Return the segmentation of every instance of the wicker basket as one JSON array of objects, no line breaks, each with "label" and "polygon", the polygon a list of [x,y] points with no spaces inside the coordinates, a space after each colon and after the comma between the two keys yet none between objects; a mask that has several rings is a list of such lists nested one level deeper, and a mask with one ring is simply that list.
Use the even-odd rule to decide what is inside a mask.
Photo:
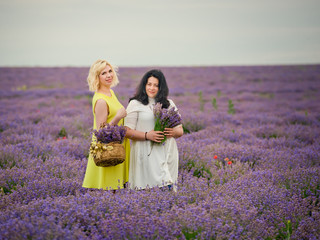
[{"label": "wicker basket", "polygon": [[125,160],[125,150],[123,144],[113,142],[106,144],[98,142],[99,143],[92,143],[90,151],[92,153],[95,164],[100,167],[104,167],[115,166],[124,162]]}]

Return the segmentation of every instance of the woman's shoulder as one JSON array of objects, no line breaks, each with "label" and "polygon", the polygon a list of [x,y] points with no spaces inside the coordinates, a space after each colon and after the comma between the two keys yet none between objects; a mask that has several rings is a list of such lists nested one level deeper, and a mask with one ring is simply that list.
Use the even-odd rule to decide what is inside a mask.
[{"label": "woman's shoulder", "polygon": [[93,101],[97,101],[99,98],[103,98],[102,97],[99,93],[95,92],[92,98]]},{"label": "woman's shoulder", "polygon": [[135,99],[131,99],[133,100],[130,100],[129,104],[132,105],[138,106],[143,105],[141,102]]},{"label": "woman's shoulder", "polygon": [[104,103],[102,102],[106,103],[107,101],[103,98],[104,97],[99,94],[96,94],[96,92],[93,96],[92,101],[92,105],[94,106],[98,103]]},{"label": "woman's shoulder", "polygon": [[134,99],[130,100],[130,101],[127,107],[127,112],[136,111],[145,111],[147,106],[147,105],[142,104],[139,100]]},{"label": "woman's shoulder", "polygon": [[168,99],[168,100],[170,104],[170,106],[176,106],[172,99]]},{"label": "woman's shoulder", "polygon": [[104,98],[103,94],[96,92],[95,92],[92,99],[93,101],[94,102],[95,102],[100,99],[104,99]]},{"label": "woman's shoulder", "polygon": [[116,95],[112,89],[110,89],[111,96],[109,96],[103,93],[97,92],[94,93],[93,98],[93,99],[97,100],[100,99],[104,99],[105,101],[109,101],[113,99],[113,98],[117,98]]},{"label": "woman's shoulder", "polygon": [[174,103],[172,99],[166,99],[168,100],[170,104]]}]

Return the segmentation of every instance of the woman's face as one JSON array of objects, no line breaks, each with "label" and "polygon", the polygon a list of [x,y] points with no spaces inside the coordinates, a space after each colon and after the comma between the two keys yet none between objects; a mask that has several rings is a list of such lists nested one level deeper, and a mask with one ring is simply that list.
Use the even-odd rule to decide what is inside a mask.
[{"label": "woman's face", "polygon": [[111,85],[113,81],[113,77],[114,75],[112,70],[110,66],[108,64],[101,72],[99,75],[99,78],[100,88],[103,86],[109,88],[110,88]]},{"label": "woman's face", "polygon": [[155,98],[157,94],[159,89],[158,84],[159,84],[159,80],[156,78],[151,76],[151,77],[148,78],[146,86],[146,92],[148,96],[148,97],[153,98]]}]

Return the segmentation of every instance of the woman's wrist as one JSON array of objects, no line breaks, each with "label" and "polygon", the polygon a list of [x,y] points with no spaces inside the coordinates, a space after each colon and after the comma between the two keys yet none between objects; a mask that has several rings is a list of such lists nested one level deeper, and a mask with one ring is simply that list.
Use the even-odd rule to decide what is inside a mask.
[{"label": "woman's wrist", "polygon": [[147,132],[145,132],[145,140],[147,141],[148,140],[147,137]]},{"label": "woman's wrist", "polygon": [[173,136],[174,138],[178,138],[182,136],[183,134],[183,128],[181,127],[176,127],[175,129],[174,127]]}]

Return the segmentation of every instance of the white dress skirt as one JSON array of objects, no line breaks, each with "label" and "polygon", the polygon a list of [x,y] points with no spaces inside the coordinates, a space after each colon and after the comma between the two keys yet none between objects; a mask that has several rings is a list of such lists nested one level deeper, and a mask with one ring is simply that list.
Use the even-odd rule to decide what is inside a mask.
[{"label": "white dress skirt", "polygon": [[[174,138],[169,138],[162,144],[155,143],[151,141],[137,141],[131,140],[130,155],[129,178],[129,187],[133,189],[144,189],[149,187],[173,185],[173,190],[176,191],[176,186],[178,174],[178,168],[179,156],[176,141]],[[136,100],[131,100],[127,107],[127,115],[124,125],[132,129],[144,132],[148,132],[154,129],[155,121],[153,110],[155,100],[149,97],[149,105],[144,105],[140,102]],[[170,104],[169,108],[176,107],[172,100],[169,100]]]}]

